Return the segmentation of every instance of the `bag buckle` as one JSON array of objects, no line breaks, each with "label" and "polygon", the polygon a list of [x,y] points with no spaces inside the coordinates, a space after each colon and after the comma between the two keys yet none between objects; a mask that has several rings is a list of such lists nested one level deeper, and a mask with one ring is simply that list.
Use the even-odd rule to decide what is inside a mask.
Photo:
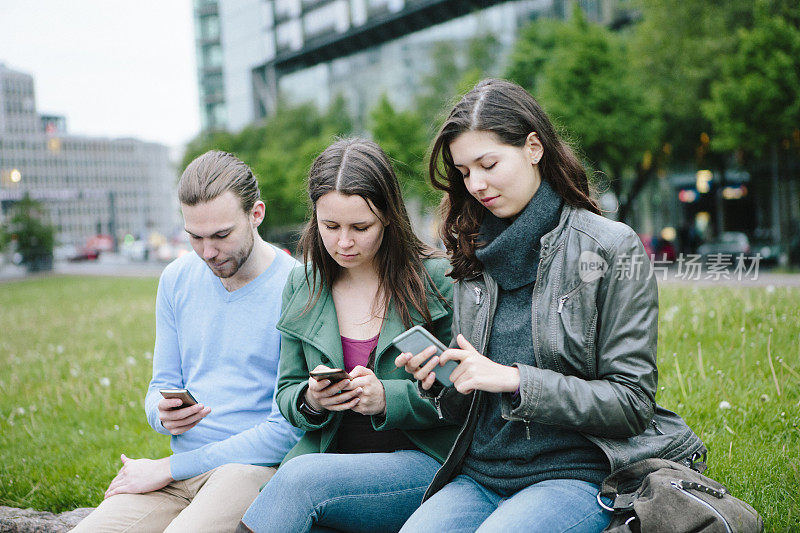
[{"label": "bag buckle", "polygon": [[604,509],[608,511],[613,512],[616,510],[612,507],[607,506],[601,499],[601,494],[599,491],[596,498],[599,505]]}]

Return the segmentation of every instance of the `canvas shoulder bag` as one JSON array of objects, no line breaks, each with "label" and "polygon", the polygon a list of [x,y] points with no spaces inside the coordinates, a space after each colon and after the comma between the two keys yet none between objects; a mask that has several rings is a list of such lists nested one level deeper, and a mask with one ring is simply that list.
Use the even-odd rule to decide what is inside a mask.
[{"label": "canvas shoulder bag", "polygon": [[[614,513],[611,523],[605,531],[616,533],[682,533],[686,532],[731,533],[760,533],[764,527],[762,519],[752,506],[731,495],[723,485],[682,464],[663,459],[652,458],[636,462],[609,475],[602,484],[598,499],[601,505]],[[600,501],[601,496],[611,499],[613,508]]]}]

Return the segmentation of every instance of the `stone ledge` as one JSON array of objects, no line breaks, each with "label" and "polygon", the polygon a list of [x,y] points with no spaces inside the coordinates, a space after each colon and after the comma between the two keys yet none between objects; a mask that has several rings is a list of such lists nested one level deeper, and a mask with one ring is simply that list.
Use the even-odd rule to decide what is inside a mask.
[{"label": "stone ledge", "polygon": [[81,508],[59,514],[28,509],[21,509],[10,507],[0,506],[0,533],[64,533],[74,527],[94,509],[92,508]]}]

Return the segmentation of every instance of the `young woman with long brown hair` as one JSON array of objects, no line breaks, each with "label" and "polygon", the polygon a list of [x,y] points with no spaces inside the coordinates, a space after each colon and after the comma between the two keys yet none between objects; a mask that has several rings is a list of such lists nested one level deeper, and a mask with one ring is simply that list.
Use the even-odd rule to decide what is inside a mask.
[{"label": "young woman with long brown hair", "polygon": [[[692,463],[706,448],[678,416],[655,404],[658,291],[642,244],[631,227],[603,218],[591,194],[586,172],[533,97],[517,84],[501,80],[485,80],[465,95],[448,116],[433,145],[429,168],[432,184],[444,192],[442,238],[450,254],[455,278],[453,333],[458,343],[437,359],[430,350],[398,356],[396,363],[420,381],[421,392],[435,401],[445,418],[463,425],[450,454],[427,491],[426,500],[405,525],[402,531],[543,531],[600,532],[612,517],[598,493],[599,485],[610,472],[638,460],[653,456]],[[459,363],[450,376],[455,386],[442,388],[431,371],[435,365],[453,360]]]},{"label": "young woman with long brown hair", "polygon": [[[389,158],[376,143],[358,138],[335,142],[318,156],[310,169],[308,189],[312,213],[300,242],[307,265],[294,270],[284,291],[282,315],[277,327],[282,335],[277,401],[283,416],[306,433],[243,517],[242,530],[293,532],[315,530],[366,531],[397,531],[420,503],[425,490],[452,445],[457,427],[439,419],[433,405],[418,396],[414,380],[393,365],[397,352],[390,341],[409,327],[420,323],[448,343],[450,338],[452,282],[444,277],[449,265],[443,254],[422,243],[413,232]],[[309,377],[309,371],[328,371],[334,367],[346,370],[348,377],[337,382]]]}]

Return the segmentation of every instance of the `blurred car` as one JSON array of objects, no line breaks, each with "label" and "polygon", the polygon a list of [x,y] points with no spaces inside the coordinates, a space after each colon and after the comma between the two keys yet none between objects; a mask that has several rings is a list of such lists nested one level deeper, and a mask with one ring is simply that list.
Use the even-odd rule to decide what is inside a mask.
[{"label": "blurred car", "polygon": [[740,254],[749,255],[751,251],[751,247],[747,235],[741,232],[723,232],[716,238],[706,242],[698,247],[697,253],[705,258],[714,254],[729,254],[736,258]]},{"label": "blurred car", "polygon": [[89,238],[86,242],[80,249],[76,250],[74,254],[68,258],[69,261],[74,262],[90,260],[96,260],[102,252],[106,252],[113,251],[114,247],[114,239],[109,235],[98,234]]},{"label": "blurred car", "polygon": [[782,251],[780,244],[775,243],[769,239],[760,239],[753,241],[751,246],[753,255],[758,254],[760,255],[760,262],[763,264],[778,264]]}]

